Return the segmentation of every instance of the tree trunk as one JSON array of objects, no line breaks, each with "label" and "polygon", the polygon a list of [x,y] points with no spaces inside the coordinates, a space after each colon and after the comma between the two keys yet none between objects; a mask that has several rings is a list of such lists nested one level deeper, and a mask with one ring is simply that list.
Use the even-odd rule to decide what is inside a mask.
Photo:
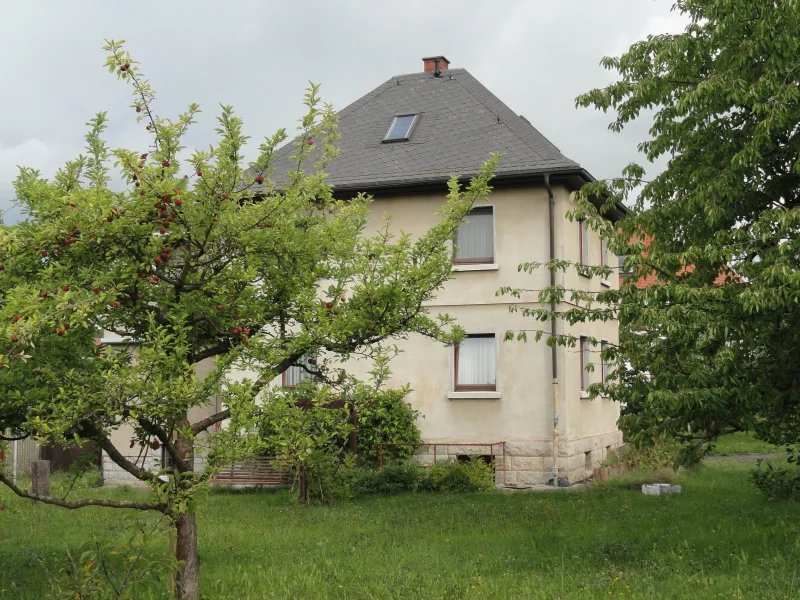
[{"label": "tree trunk", "polygon": [[[199,576],[200,572],[196,513],[185,513],[178,516],[175,521],[177,533],[176,552],[176,559],[183,562],[178,574],[177,581],[178,597],[182,600],[195,599],[199,598],[200,592]],[[193,439],[178,434],[175,444],[177,451],[188,467],[188,472],[193,471],[194,461],[194,454]],[[190,486],[193,484],[181,482],[182,486]],[[188,427],[188,420],[183,424]]]},{"label": "tree trunk", "polygon": [[177,580],[178,598],[183,600],[199,598],[200,591],[199,582],[199,560],[196,513],[186,513],[179,516],[176,521],[177,536],[176,553],[176,558],[184,563],[180,569]]}]

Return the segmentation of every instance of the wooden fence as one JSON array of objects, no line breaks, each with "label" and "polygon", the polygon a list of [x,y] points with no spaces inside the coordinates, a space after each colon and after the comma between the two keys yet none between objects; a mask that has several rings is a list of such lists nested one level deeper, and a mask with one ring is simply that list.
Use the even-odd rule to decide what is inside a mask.
[{"label": "wooden fence", "polygon": [[7,449],[3,463],[3,470],[6,475],[13,477],[26,476],[30,476],[32,461],[41,459],[41,447],[33,438],[26,438],[28,439],[8,442]]}]

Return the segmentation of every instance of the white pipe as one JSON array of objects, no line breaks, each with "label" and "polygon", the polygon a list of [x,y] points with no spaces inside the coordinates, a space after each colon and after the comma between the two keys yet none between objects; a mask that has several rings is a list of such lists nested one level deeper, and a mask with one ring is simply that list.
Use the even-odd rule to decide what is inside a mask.
[{"label": "white pipe", "polygon": [[17,482],[17,475],[18,453],[18,440],[14,440],[13,445],[13,451],[12,474],[12,481],[16,486]]}]

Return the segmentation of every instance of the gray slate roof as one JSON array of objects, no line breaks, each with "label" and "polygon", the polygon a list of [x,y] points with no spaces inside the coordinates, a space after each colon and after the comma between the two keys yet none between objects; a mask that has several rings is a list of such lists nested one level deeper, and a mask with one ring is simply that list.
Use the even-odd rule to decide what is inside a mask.
[{"label": "gray slate roof", "polygon": [[[339,112],[341,138],[337,143],[341,151],[328,167],[328,183],[340,190],[362,190],[431,183],[445,181],[452,174],[470,176],[476,173],[492,152],[504,153],[496,172],[496,177],[578,172],[582,167],[565,156],[527,121],[516,114],[464,69],[449,69],[436,78],[429,72],[395,76]],[[409,142],[381,143],[395,115],[420,113]],[[294,145],[288,144],[278,151],[273,178],[279,185],[292,165],[289,157],[294,151]]]}]

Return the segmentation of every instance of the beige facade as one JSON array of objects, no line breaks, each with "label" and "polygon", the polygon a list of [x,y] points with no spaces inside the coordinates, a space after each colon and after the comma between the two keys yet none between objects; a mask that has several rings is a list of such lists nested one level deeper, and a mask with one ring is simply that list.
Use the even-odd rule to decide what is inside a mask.
[{"label": "beige facade", "polygon": [[[495,334],[496,344],[496,391],[457,392],[454,388],[455,350],[417,335],[398,344],[404,351],[392,361],[393,376],[388,386],[411,385],[410,403],[424,415],[418,423],[426,443],[464,443],[474,447],[450,447],[450,454],[489,454],[489,449],[476,443],[504,442],[504,453],[496,446],[499,483],[522,486],[545,483],[551,478],[553,427],[551,349],[543,342],[533,342],[533,330],[551,326],[508,310],[511,305],[538,307],[536,291],[530,292],[519,301],[495,294],[501,286],[539,290],[549,286],[549,270],[539,269],[530,274],[518,271],[518,264],[527,261],[547,262],[549,255],[549,220],[548,195],[544,186],[499,187],[490,195],[494,224],[494,264],[454,266],[454,277],[430,305],[431,314],[448,313],[470,334]],[[616,425],[620,407],[608,398],[589,399],[581,390],[581,362],[579,349],[558,347],[559,448],[558,453],[559,475],[573,482],[583,480],[588,469],[598,466],[609,449],[621,445],[622,437]],[[444,192],[398,196],[376,196],[366,234],[371,234],[381,226],[386,215],[391,215],[393,230],[421,235],[437,222],[437,212],[445,201]],[[580,254],[579,224],[566,219],[571,206],[568,189],[554,185],[556,257],[578,262]],[[557,331],[618,342],[617,323],[593,323],[568,327],[559,321]],[[567,287],[599,291],[606,283],[570,272],[557,274],[557,282]],[[589,264],[600,264],[601,244],[596,232],[589,231]],[[529,342],[502,341],[506,330],[530,330]],[[370,366],[364,361],[354,361],[347,366],[354,375],[365,376]],[[127,448],[130,432],[121,430],[113,437],[119,448]],[[601,376],[598,351],[591,352],[597,369],[589,375],[594,382]],[[432,461],[432,449],[421,449],[420,461]],[[114,481],[129,479],[112,466]],[[437,458],[448,454],[446,446],[437,448]],[[213,411],[209,409],[192,415],[193,420]],[[611,277],[606,285],[618,286],[617,277]],[[616,256],[610,254],[610,266],[616,267]]]}]

